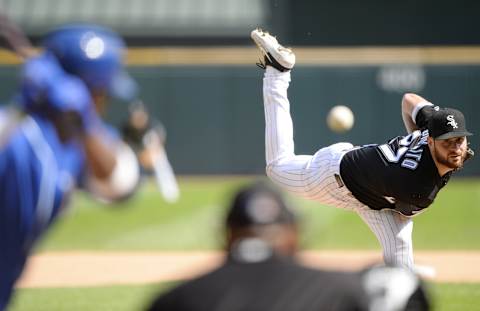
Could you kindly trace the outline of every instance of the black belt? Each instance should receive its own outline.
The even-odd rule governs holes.
[[[339,188],[346,187],[346,186],[343,180],[339,174],[334,174],[334,176]],[[355,197],[348,188],[346,188],[347,192],[346,195],[350,196],[351,197],[355,198]]]
[[[340,175],[338,174],[334,174],[334,176],[336,180],[339,187],[340,188],[344,187],[345,185]]]

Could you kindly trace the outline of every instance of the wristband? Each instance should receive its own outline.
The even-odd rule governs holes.
[[[428,106],[432,106],[434,105],[430,102],[426,101],[422,101],[416,105],[412,111],[411,116],[414,123],[415,125],[416,123],[416,118],[418,113],[423,107]]]

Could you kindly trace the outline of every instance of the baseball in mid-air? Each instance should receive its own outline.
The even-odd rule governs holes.
[[[332,108],[329,112],[327,116],[327,124],[330,129],[335,132],[340,133],[345,132],[351,129],[354,123],[354,117],[353,113],[349,107],[342,105],[337,105]]]

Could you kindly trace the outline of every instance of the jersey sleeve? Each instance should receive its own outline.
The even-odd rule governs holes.
[[[435,109],[433,105],[426,105],[421,108],[417,113],[415,117],[415,122],[419,129],[425,129],[428,123],[428,121],[432,116],[435,111]]]

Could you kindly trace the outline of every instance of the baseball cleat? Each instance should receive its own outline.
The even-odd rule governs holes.
[[[294,67],[295,61],[295,55],[290,48],[286,48],[279,44],[276,38],[268,33],[258,28],[251,32],[251,37],[258,47],[262,53],[264,57],[264,61],[257,65],[263,68],[268,65],[273,67],[282,72],[290,70]]]

